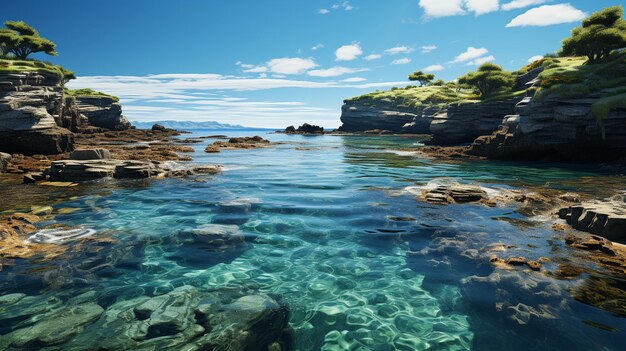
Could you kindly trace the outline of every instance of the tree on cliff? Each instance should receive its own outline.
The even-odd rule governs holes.
[[[510,88],[514,85],[515,79],[512,73],[504,70],[499,66],[492,63],[485,63],[478,67],[477,72],[469,72],[465,75],[458,78],[458,84],[462,86],[468,86],[477,89],[480,93],[481,97],[486,98],[498,91]]]
[[[612,51],[626,47],[626,22],[623,18],[623,8],[620,6],[612,6],[604,9],[593,14],[582,22],[582,26],[574,28],[570,37],[562,41],[562,55],[579,55],[588,57],[588,63],[591,64],[609,57]]]
[[[412,73],[407,78],[411,81],[416,81],[421,85],[419,86],[427,85],[432,82],[434,78],[434,74],[427,74],[421,71],[417,71]]]
[[[56,45],[51,41],[45,38],[41,37],[35,29],[24,22],[20,21],[8,21],[4,23],[7,28],[0,30],[0,45],[3,55],[10,53],[14,55],[18,59],[25,60],[31,53],[43,52],[49,55],[56,56],[57,52],[55,51]]]

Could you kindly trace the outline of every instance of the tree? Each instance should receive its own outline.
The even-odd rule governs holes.
[[[469,72],[465,75],[458,78],[458,84],[461,86],[469,86],[475,88],[479,91],[482,98],[490,97],[494,92],[506,89],[510,89],[514,84],[515,80],[513,76],[510,72],[504,70],[499,66],[492,63],[485,63],[478,67],[477,72]]]
[[[55,51],[56,45],[51,41],[45,38],[41,37],[35,29],[24,22],[20,21],[8,21],[4,23],[7,29],[0,29],[0,47],[3,54],[12,53],[18,59],[24,60],[32,53],[42,52],[55,57],[58,53]]]
[[[574,28],[570,37],[563,40],[561,53],[564,55],[579,55],[588,57],[588,63],[592,64],[602,60],[608,58],[612,51],[626,47],[626,22],[623,18],[623,8],[620,6],[612,6],[604,9],[593,14],[582,22],[582,26]]]
[[[418,71],[411,73],[408,78],[411,81],[416,81],[421,85],[419,86],[428,85],[435,78],[434,74],[427,74],[421,71]]]

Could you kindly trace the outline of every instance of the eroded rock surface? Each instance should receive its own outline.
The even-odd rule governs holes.
[[[617,200],[602,202],[598,201],[592,202],[587,202],[563,208],[559,210],[559,217],[566,220],[573,228],[583,231],[598,235],[611,240],[626,240],[626,202]]]
[[[76,101],[79,112],[87,118],[89,125],[112,130],[122,130],[129,129],[131,125],[127,118],[122,115],[122,106],[112,98],[104,96],[93,97],[89,96],[77,96]]]

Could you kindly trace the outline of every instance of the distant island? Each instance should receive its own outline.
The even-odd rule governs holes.
[[[182,130],[196,130],[203,129],[226,130],[254,130],[267,129],[265,128],[260,128],[248,127],[240,125],[225,124],[214,121],[205,121],[201,122],[187,121],[164,120],[162,121],[138,122],[134,120],[133,125],[139,129],[150,129],[155,123],[171,129]]]

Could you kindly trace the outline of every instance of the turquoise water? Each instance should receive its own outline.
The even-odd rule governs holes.
[[[263,136],[284,143],[271,148],[203,153],[206,143],[195,144],[194,163],[223,164],[224,173],[213,176],[83,186],[84,192],[75,199],[56,204],[54,208],[76,208],[75,212],[56,216],[49,224],[57,222],[80,228],[71,234],[93,238],[89,243],[76,238],[60,243],[71,248],[63,257],[47,263],[36,259],[17,261],[0,271],[0,294],[24,293],[30,307],[54,299],[56,307],[86,298],[106,309],[139,296],[159,296],[182,286],[234,294],[265,293],[278,295],[289,305],[294,350],[617,350],[624,349],[626,319],[573,297],[573,292],[597,278],[608,279],[604,273],[586,274],[573,280],[558,280],[548,275],[496,270],[489,263],[487,245],[499,242],[517,246],[509,254],[534,258],[550,256],[549,268],[577,258],[558,240],[560,234],[549,229],[552,222],[538,222],[516,213],[514,207],[486,207],[479,205],[436,206],[415,201],[413,187],[453,179],[496,189],[537,186],[584,191],[580,179],[614,179],[592,169],[482,161],[443,163],[419,158],[409,152],[393,151],[419,145],[419,139],[396,137],[330,136],[309,137],[269,134]],[[0,307],[0,335],[36,324],[42,311],[19,312],[16,307]],[[245,239],[215,248],[186,240],[198,228],[232,231]],[[107,335],[106,327],[97,322],[79,331],[83,340]],[[47,349],[88,349],[94,346],[70,341]],[[613,284],[624,287],[624,281],[608,280]],[[115,239],[104,244],[96,239]]]

